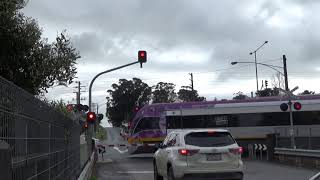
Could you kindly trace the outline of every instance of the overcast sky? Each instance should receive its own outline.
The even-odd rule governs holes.
[[[66,29],[72,39],[73,45],[79,50],[82,57],[78,63],[78,78],[84,85],[88,85],[90,81],[98,72],[137,60],[137,51],[142,49],[148,51],[148,61],[141,70],[138,64],[100,77],[94,85],[93,102],[100,103],[100,112],[105,112],[105,99],[107,89],[120,78],[139,77],[151,86],[160,81],[176,83],[177,87],[190,84],[188,73],[194,73],[194,86],[200,94],[208,99],[219,98],[232,98],[234,93],[241,91],[248,95],[256,89],[254,65],[229,65],[233,61],[254,61],[254,57],[248,54],[266,41],[270,42],[257,52],[257,61],[280,66],[282,65],[281,56],[285,54],[288,60],[289,87],[299,86],[301,91],[307,89],[320,92],[319,76],[320,72],[320,10],[320,1],[304,0],[225,0],[221,1],[205,0],[104,0],[31,0],[23,11],[26,15],[37,19],[43,30],[43,36],[52,42],[58,33]],[[63,99],[67,101],[74,102],[73,84],[67,88],[59,87],[51,89],[46,96],[50,99]],[[267,80],[271,83],[271,77],[276,71],[259,65],[258,70],[260,87],[262,80]],[[87,97],[87,91],[82,97]]]

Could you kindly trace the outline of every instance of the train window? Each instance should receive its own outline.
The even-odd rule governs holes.
[[[159,119],[161,118],[157,117],[144,117],[144,118],[140,120],[134,132],[135,133],[137,133],[144,130],[158,129],[160,128],[159,123]]]
[[[167,129],[180,129],[181,127],[181,116],[168,116],[166,117]]]
[[[183,116],[182,123],[182,127],[185,128],[204,128],[205,126],[205,120],[204,116]]]

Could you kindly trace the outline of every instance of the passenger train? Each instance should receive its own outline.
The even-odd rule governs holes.
[[[175,129],[206,128],[222,128],[230,130],[232,134],[237,140],[239,144],[245,147],[250,143],[256,143],[265,140],[268,134],[274,134],[278,128],[290,127],[290,120],[289,111],[283,112],[280,108],[281,103],[288,103],[287,97],[265,97],[263,98],[254,98],[246,100],[235,100],[215,101],[195,102],[173,103],[164,103],[147,105],[140,109],[130,123],[128,140],[129,146],[129,153],[149,152],[155,149],[154,145],[161,142],[165,137],[167,133]],[[300,110],[293,109],[293,124],[296,129],[308,127],[320,127],[320,96],[314,95],[306,96],[298,96],[293,102],[299,102],[302,106]]]

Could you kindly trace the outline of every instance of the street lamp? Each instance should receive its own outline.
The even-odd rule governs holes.
[[[297,88],[297,87],[293,89],[290,91],[288,84],[287,66],[286,61],[286,57],[287,56],[283,55],[283,67],[279,66],[272,65],[263,63],[251,62],[235,62],[237,61],[231,62],[231,65],[235,65],[240,63],[249,64],[262,65],[270,68],[276,71],[285,77],[285,90],[282,90],[279,86],[279,90],[281,90],[285,92],[288,95],[289,99],[288,106],[289,104],[290,121],[290,125],[291,129],[290,133],[291,139],[291,147],[294,149],[296,149],[295,141],[294,140],[295,138],[293,130],[294,130],[293,121],[292,102],[292,92],[296,90]],[[283,68],[283,73],[277,69],[275,68]],[[262,47],[261,45],[258,49],[261,47]],[[264,42],[267,43],[267,42],[268,41]]]
[[[257,93],[259,89],[258,80],[258,74],[257,63],[258,65],[256,55],[257,51],[263,47],[264,45],[268,43],[268,41],[265,41],[262,45],[258,47],[255,51],[251,52],[250,51],[250,55],[254,54],[255,58],[255,62],[253,63],[255,63],[256,77],[256,83]]]

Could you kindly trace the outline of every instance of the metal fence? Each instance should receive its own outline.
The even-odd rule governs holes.
[[[293,133],[294,131],[294,138],[295,144],[297,149],[318,150],[320,150],[320,127],[318,126],[307,126],[305,127],[295,127]],[[276,136],[276,147],[279,148],[291,148],[291,144],[290,127],[281,127],[283,128],[278,128],[275,130]]]
[[[80,163],[80,156],[79,152],[80,148],[79,137],[80,128],[78,123],[57,112],[46,104],[10,82],[0,77],[0,159],[1,171],[0,179],[29,180],[35,179],[39,180],[42,179],[76,179],[81,172]]]

